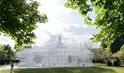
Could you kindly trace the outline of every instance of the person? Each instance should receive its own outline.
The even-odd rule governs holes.
[[[14,65],[12,61],[10,61],[10,68],[11,66],[10,73],[14,72],[13,71]]]

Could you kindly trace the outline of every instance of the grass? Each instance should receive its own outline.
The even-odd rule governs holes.
[[[75,67],[71,68],[52,68],[40,69],[36,68],[38,69],[16,69],[15,68],[14,73],[124,73],[124,67],[110,67],[103,65],[96,65],[92,67],[78,68],[73,68]],[[8,70],[1,70],[0,73],[10,73],[10,71]]]

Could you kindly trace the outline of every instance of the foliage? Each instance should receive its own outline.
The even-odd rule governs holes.
[[[107,61],[106,65],[107,63],[107,66],[112,66],[112,62],[111,61]]]
[[[121,50],[114,54],[113,57],[114,58],[119,58],[121,61],[123,65],[124,63],[124,44],[121,48]]]
[[[110,55],[110,50],[109,49],[105,49],[97,48],[98,49],[93,49],[91,50],[93,54],[93,59],[96,61],[101,61],[105,63],[108,59]]]
[[[109,46],[115,41],[116,41],[117,38],[123,39],[124,41],[124,7],[123,9],[124,5],[124,0],[67,0],[67,2],[65,4],[66,7],[74,9],[78,9],[81,15],[85,16],[85,20],[86,24],[90,25],[94,25],[95,26],[101,30],[98,34],[94,35],[93,40],[95,42],[100,42],[98,41],[102,42],[102,45],[107,47],[111,47]],[[89,15],[90,12],[95,12],[97,15],[95,21],[92,20]],[[113,53],[118,52],[116,51],[120,50],[120,46],[122,46],[121,44],[117,49],[116,48],[111,48],[112,52]],[[117,50],[112,51],[114,50],[113,49],[115,49]],[[124,42],[123,43],[124,45]]]
[[[124,63],[124,50],[117,53],[118,56],[116,57],[119,57],[122,61],[123,65]]]
[[[111,52],[114,53],[118,52],[121,48],[124,43],[124,39],[120,38],[116,38],[116,40],[111,44],[110,49],[111,47]]]
[[[47,18],[45,14],[42,14],[38,11],[38,7],[39,5],[37,1],[32,1],[32,0],[28,2],[26,1],[28,0],[0,0],[0,33],[5,34],[3,35],[9,36],[14,40],[16,41],[16,47],[22,46],[24,44],[29,44],[34,42],[35,35],[33,31],[33,30],[37,28],[37,27],[36,23],[40,22],[41,23],[45,23],[47,20]]]
[[[13,51],[9,45],[0,45],[0,60],[10,60],[15,59],[15,54],[14,49]]]

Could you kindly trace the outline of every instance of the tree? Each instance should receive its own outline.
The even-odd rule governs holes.
[[[13,51],[12,48],[8,45],[4,45],[4,51],[6,51],[7,57],[8,60],[12,60],[15,59],[16,56],[15,55],[14,49]]]
[[[15,59],[16,56],[15,55],[14,49],[13,51],[9,45],[0,45],[0,60],[11,60]]]
[[[80,14],[84,16],[85,18],[85,20],[86,24],[90,25],[94,25],[95,26],[101,30],[98,34],[94,35],[93,40],[94,42],[98,42],[101,41],[104,48],[109,47],[111,48],[111,52],[114,53],[116,53],[124,43],[124,7],[123,9],[124,5],[124,0],[67,0],[67,2],[65,4],[66,7],[79,10]],[[97,15],[95,21],[92,20],[89,15],[90,12],[95,12]],[[115,42],[118,43],[120,43],[118,47],[115,48]],[[117,41],[117,40],[121,40],[122,41]],[[123,39],[123,44],[122,42]]]
[[[110,53],[110,49],[106,48],[108,49],[95,48],[93,49],[91,49],[91,50],[93,54],[93,60],[97,62],[98,61],[102,62],[103,63],[107,62],[109,57],[111,54]]]
[[[12,37],[10,38],[13,40],[15,40],[16,44],[16,48],[23,45],[24,44],[28,44],[33,43],[35,38],[35,34],[34,34],[33,30],[37,28],[36,22],[37,23],[45,23],[47,20],[47,18],[45,14],[41,14],[38,10],[38,7],[39,5],[37,1],[31,1],[27,2],[27,0],[0,0],[0,33],[5,35],[6,36]]]

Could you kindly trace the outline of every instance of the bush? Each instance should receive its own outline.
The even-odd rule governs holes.
[[[99,60],[93,59],[92,62],[95,63],[103,63],[104,65],[105,61],[103,60]]]
[[[113,66],[120,66],[120,62],[118,61],[114,61]]]
[[[108,61],[107,64],[107,66],[112,66],[112,62],[110,61]]]
[[[97,49],[93,49],[91,50],[93,54],[93,62],[96,63],[105,63],[110,55],[110,50],[108,49],[103,49],[99,48]]]
[[[117,60],[113,62],[113,66],[120,66],[121,64],[120,60]]]
[[[10,60],[15,59],[16,55],[14,54],[16,54],[12,48],[8,45],[0,45],[0,60]]]
[[[21,60],[0,60],[0,65],[5,65],[10,64],[10,61],[12,61],[14,63],[19,63],[20,61]]]

